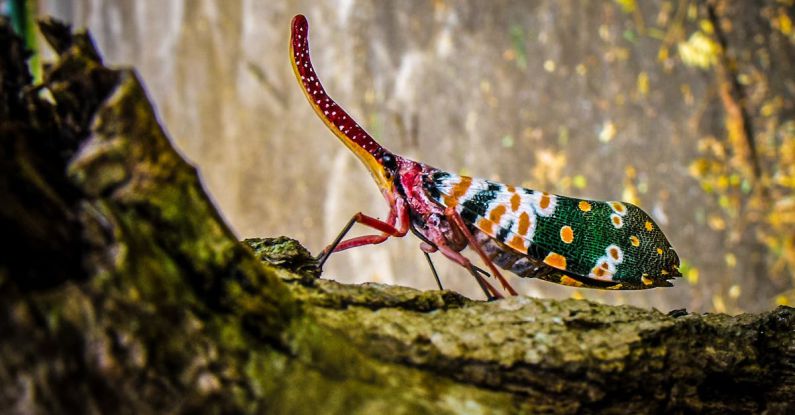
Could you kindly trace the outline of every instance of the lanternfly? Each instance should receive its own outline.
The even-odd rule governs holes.
[[[321,256],[321,267],[331,253],[364,245],[381,243],[391,236],[402,237],[411,231],[421,240],[420,247],[430,262],[428,254],[438,252],[467,269],[477,281],[489,299],[502,298],[502,294],[483,277],[490,276],[460,253],[467,246],[472,247],[505,290],[512,295],[517,294],[497,268],[508,270],[521,277],[535,277],[561,284],[582,287],[612,289],[641,289],[672,285],[668,280],[680,276],[678,257],[660,229],[644,211],[629,203],[596,201],[571,198],[503,184],[487,180],[456,175],[394,154],[377,143],[367,132],[327,95],[312,65],[309,54],[308,25],[305,16],[299,15],[292,20],[290,54],[295,75],[314,110],[336,136],[366,165],[391,209],[385,222],[358,212]],[[341,240],[355,222],[379,230],[380,234]]]

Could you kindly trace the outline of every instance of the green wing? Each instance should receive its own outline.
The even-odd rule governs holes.
[[[482,179],[471,178],[440,172],[431,177],[428,194],[444,206],[454,206],[468,224],[502,244],[506,248],[560,271],[557,275],[566,275],[586,283],[590,281],[610,286],[621,283],[626,288],[647,288],[672,285],[666,280],[682,275],[678,272],[679,258],[659,227],[643,210],[630,203],[587,200],[555,195],[506,185]]]

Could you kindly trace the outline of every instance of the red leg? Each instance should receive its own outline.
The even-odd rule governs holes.
[[[407,231],[407,226],[400,226],[404,229],[399,229],[394,226],[395,219],[391,219],[386,222],[380,220],[364,214],[360,212],[356,214],[353,218],[356,222],[375,229],[383,232],[391,236],[401,237],[406,235]],[[407,215],[405,219],[409,219]]]
[[[357,237],[352,238],[341,242],[334,248],[334,252],[338,252],[357,247],[361,246],[368,245],[378,244],[383,242],[388,239],[390,235],[383,234],[381,235],[368,235]]]
[[[498,291],[481,276],[479,275],[471,261],[445,244],[437,243],[437,248],[443,255],[467,269],[474,277],[485,293],[488,300],[504,298],[502,294]]]
[[[421,242],[420,244],[420,248],[423,252],[428,254],[433,253],[435,253],[438,249],[435,245],[431,245],[425,242]]]
[[[488,256],[484,253],[458,212],[453,207],[448,207],[445,211],[445,215],[460,229],[467,239],[470,245],[478,254],[494,275],[500,282],[505,290],[510,294],[514,296],[518,295],[517,293],[510,285],[501,274]]]
[[[409,216],[405,208],[405,203],[402,199],[398,199],[391,208],[386,222],[380,220],[364,214],[360,212],[354,215],[337,237],[321,254],[319,261],[319,267],[321,268],[332,252],[336,252],[355,247],[372,244],[377,244],[383,242],[390,236],[400,237],[405,236],[408,231],[410,223]],[[383,232],[381,235],[370,235],[352,238],[344,241],[342,239],[356,222]],[[394,227],[396,222],[398,222],[399,228]]]

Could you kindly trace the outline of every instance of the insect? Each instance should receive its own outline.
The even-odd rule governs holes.
[[[578,199],[507,185],[487,180],[456,175],[394,154],[379,144],[345,111],[328,96],[311,63],[308,39],[308,22],[303,15],[293,18],[291,29],[290,54],[295,75],[313,109],[329,128],[367,167],[390,207],[386,222],[361,213],[356,213],[335,239],[320,255],[320,267],[332,253],[365,245],[382,243],[390,237],[403,237],[410,231],[421,240],[420,245],[441,288],[441,284],[428,254],[438,252],[467,269],[481,287],[489,300],[504,297],[486,278],[490,274],[476,266],[460,252],[468,246],[474,250],[506,292],[514,296],[516,292],[502,275],[498,267],[522,277],[533,277],[570,286],[611,289],[642,289],[672,285],[668,280],[680,276],[678,256],[656,223],[641,209],[629,203]],[[342,240],[345,235],[356,222],[374,229],[381,233]]]

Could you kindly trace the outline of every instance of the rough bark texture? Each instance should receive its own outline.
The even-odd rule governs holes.
[[[0,23],[0,112],[2,123],[0,166],[0,242],[0,413],[209,412],[332,413],[559,413],[626,412],[791,413],[795,408],[795,310],[785,307],[757,315],[666,315],[654,310],[599,305],[591,302],[515,298],[489,303],[473,301],[449,291],[423,291],[375,284],[345,285],[318,278],[312,257],[297,242],[283,238],[237,242],[204,193],[194,169],[172,149],[133,70],[105,68],[89,37],[49,21],[41,29],[59,56],[40,87],[30,87],[20,41],[12,36],[6,23]]]

